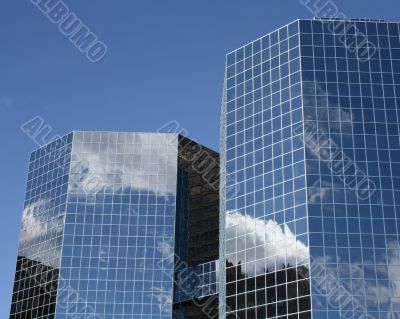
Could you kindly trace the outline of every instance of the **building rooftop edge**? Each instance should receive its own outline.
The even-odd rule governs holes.
[[[333,18],[325,17],[316,17],[318,16],[311,18],[300,18],[293,20],[292,20],[288,23],[281,26],[272,30],[272,31],[265,33],[258,37],[254,40],[249,42],[247,42],[243,45],[240,46],[233,50],[231,50],[225,54],[226,57],[232,53],[242,48],[243,48],[249,44],[255,42],[264,37],[271,34],[276,31],[280,30],[282,28],[286,27],[291,24],[300,21],[314,21],[318,20],[323,21],[338,21],[359,22],[366,22],[387,23],[400,23],[400,22],[396,22],[388,21],[384,19],[364,18],[339,18],[331,17]]]
[[[43,145],[41,145],[33,149],[30,153],[31,154],[41,149],[46,147],[55,141],[66,137],[69,135],[77,133],[87,133],[91,132],[98,133],[119,133],[130,134],[128,133],[135,134],[146,134],[167,135],[176,136],[179,138],[185,138],[211,151],[219,154],[219,152],[213,149],[212,148],[201,143],[195,139],[184,135],[178,132],[179,133],[167,132],[155,132],[133,131],[114,131],[92,130],[73,130],[61,135],[57,135],[52,138],[49,142],[43,143]]]

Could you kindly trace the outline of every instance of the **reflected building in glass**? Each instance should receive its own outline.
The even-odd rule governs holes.
[[[30,160],[10,318],[21,319],[32,318],[55,319],[80,318],[201,318],[205,316],[203,304],[207,303],[209,311],[216,312],[218,307],[217,292],[219,205],[219,154],[178,134],[149,133],[73,132],[33,152]]]
[[[313,19],[295,21],[232,52],[227,55],[221,122],[221,210],[220,229],[226,229],[220,235],[220,261],[221,297],[220,318],[283,318],[287,319],[400,318],[400,144],[399,135],[400,113],[400,47],[399,24],[376,20]]]

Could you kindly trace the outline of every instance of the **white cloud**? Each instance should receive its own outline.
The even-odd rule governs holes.
[[[226,214],[226,226],[227,232],[226,237],[231,238],[235,237],[237,247],[246,247],[247,251],[242,251],[235,254],[231,254],[227,255],[228,261],[235,265],[247,263],[245,272],[249,276],[258,275],[264,273],[266,268],[272,270],[283,265],[289,265],[293,266],[300,262],[307,262],[309,258],[309,249],[305,244],[296,239],[295,235],[286,224],[280,225],[272,220],[266,221],[254,218],[248,215],[243,215],[236,211],[231,211]]]
[[[335,278],[336,284],[340,284],[345,290],[347,295],[352,296],[355,301],[361,299],[361,304],[364,304],[365,297],[367,304],[374,305],[377,309],[381,305],[396,303],[398,308],[400,304],[400,248],[397,242],[387,242],[388,252],[388,268],[380,266],[376,267],[376,272],[380,278],[389,277],[387,282],[373,279],[364,277],[364,268],[369,267],[375,272],[375,265],[362,265],[354,263],[345,263],[338,257],[339,266],[350,266],[350,277],[356,280],[345,279],[340,281],[337,277],[337,269],[331,256],[325,256],[325,260],[331,264],[325,264],[322,258],[315,258],[312,263],[312,268],[326,270],[326,276],[330,276],[330,278]],[[399,311],[394,309],[388,312],[388,319],[397,318]],[[324,280],[315,279],[313,282],[315,288],[317,288],[319,282],[323,284]],[[320,289],[322,293],[329,295],[329,292],[322,285]]]
[[[161,313],[162,314],[171,314],[172,312],[172,304],[173,300],[172,289],[168,289],[162,288],[152,287],[152,296],[153,298],[156,302],[158,306]]]
[[[340,129],[342,133],[351,133],[352,131],[353,114],[349,111],[344,110],[338,103],[334,103],[328,99],[328,106],[323,107],[321,106],[326,105],[326,103],[328,92],[322,87],[320,83],[316,82],[304,82],[303,89],[305,94],[304,99],[304,106],[312,106],[317,104],[316,110],[318,118],[319,125],[323,124],[323,122],[328,123],[329,121],[329,126],[338,130]],[[316,120],[309,116],[306,116],[305,120]],[[313,100],[316,96],[316,101]]]
[[[125,189],[129,188],[138,189],[146,189],[160,195],[164,196],[176,193],[176,186],[178,146],[177,135],[167,134],[128,133],[133,135],[136,142],[135,144],[118,144],[114,143],[104,144],[99,143],[96,148],[90,148],[91,144],[85,143],[81,144],[82,140],[80,134],[75,134],[72,159],[71,164],[71,175],[70,192],[85,194],[93,194],[104,188],[107,192],[113,193],[117,191],[116,186]],[[144,138],[144,135],[155,136],[158,143],[150,144],[140,140]]]
[[[161,254],[161,258],[160,262],[173,266],[174,262],[174,240],[172,239],[165,238],[157,240],[156,244],[156,248]],[[166,266],[164,265],[160,265],[160,269],[164,268]]]
[[[51,247],[50,237],[53,241],[58,236],[62,236],[63,228],[62,223],[59,222],[59,219],[64,217],[52,217],[48,214],[50,209],[48,200],[41,200],[28,205],[27,205],[23,212],[20,234],[19,249],[19,254],[32,260],[37,261],[49,266],[56,267],[59,266],[54,264],[56,258],[60,258],[60,248]]]

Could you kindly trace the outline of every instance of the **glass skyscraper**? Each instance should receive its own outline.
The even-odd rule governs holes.
[[[218,301],[209,300],[217,291],[219,204],[219,154],[177,134],[145,133],[73,132],[33,152],[30,160],[10,318],[20,319],[37,318],[49,319],[86,318],[106,319],[157,318],[190,318],[199,313],[198,318],[205,314],[196,300],[209,301],[209,311],[217,309]]]
[[[98,319],[187,319],[237,318],[242,319],[280,318],[289,319],[400,319],[400,24],[368,19],[316,19],[295,21],[227,54],[221,117],[221,165],[217,153],[179,134],[157,133],[73,132],[33,152],[30,159],[10,317],[14,319],[40,318],[45,319],[89,318]]]
[[[221,122],[221,201],[220,236],[220,293],[221,299],[220,318],[283,318],[287,319],[400,318],[400,250],[399,241],[400,219],[400,47],[399,24],[376,20],[313,19],[295,21],[232,52],[227,55]]]

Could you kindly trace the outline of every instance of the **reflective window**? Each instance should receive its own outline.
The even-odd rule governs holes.
[[[315,318],[340,318],[344,311],[352,311],[352,317],[367,315],[376,318],[396,317],[399,312],[400,298],[398,288],[400,283],[393,271],[399,264],[399,220],[396,214],[400,202],[399,129],[398,99],[400,79],[400,48],[398,24],[375,20],[340,20],[317,19],[296,21],[261,38],[261,75],[254,76],[257,65],[248,64],[245,71],[227,72],[227,90],[226,101],[223,105],[223,147],[227,180],[234,180],[236,189],[233,196],[226,195],[223,220],[226,228],[225,255],[225,272],[226,314],[236,314],[239,318],[310,318],[312,310]],[[352,298],[351,308],[341,298],[334,307],[328,297],[335,287],[339,287]],[[245,91],[232,78],[241,80],[243,73],[247,82]],[[326,287],[325,278],[332,278],[332,287]]]

